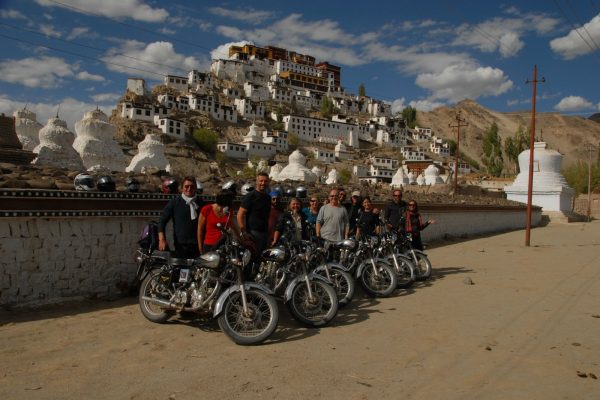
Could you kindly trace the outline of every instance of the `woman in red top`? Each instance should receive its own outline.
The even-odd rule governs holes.
[[[216,202],[205,206],[201,210],[198,225],[198,241],[200,254],[204,254],[217,248],[222,235],[220,228],[216,227],[219,222],[223,227],[233,229],[235,234],[239,239],[239,228],[231,206],[233,199],[233,195],[228,191],[221,191],[216,197]]]
[[[414,249],[423,250],[423,245],[421,239],[421,231],[431,224],[435,223],[436,220],[430,219],[424,223],[422,217],[419,212],[417,202],[414,200],[410,200],[408,203],[405,221],[405,230],[407,233],[411,233],[411,240]]]

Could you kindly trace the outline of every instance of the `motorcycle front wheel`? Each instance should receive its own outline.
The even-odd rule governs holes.
[[[329,277],[334,288],[338,299],[338,306],[342,307],[348,304],[352,299],[354,294],[355,288],[355,282],[351,274],[348,273],[339,269],[330,268],[329,273]],[[327,278],[326,271],[319,271],[318,274],[326,278]]]
[[[367,260],[368,265],[365,266],[360,275],[360,281],[363,288],[367,294],[373,297],[388,297],[397,289],[397,277],[395,272],[392,267],[381,261],[376,262],[376,274],[375,271],[369,260]]]
[[[426,280],[430,278],[432,273],[432,265],[430,261],[426,255],[422,253],[416,253],[416,255],[418,262],[415,269],[416,275],[416,279],[420,281]]]
[[[219,326],[228,337],[237,344],[242,345],[251,345],[260,343],[267,339],[276,329],[279,315],[276,301],[268,294],[262,291],[254,289],[250,289],[245,291],[248,308],[248,312],[244,312],[241,292],[233,292],[225,301],[223,310],[218,319]]]
[[[304,282],[299,283],[292,292],[291,298],[287,304],[292,316],[301,323],[313,327],[322,327],[329,323],[335,316],[338,310],[338,301],[335,289],[327,283],[317,279],[313,279],[309,281],[312,294],[312,299],[310,298],[307,284]]]
[[[416,278],[414,262],[406,256],[398,254],[395,254],[395,257],[398,264],[396,267],[393,255],[389,255],[385,260],[393,267],[396,272],[398,284],[397,285],[398,288],[404,289],[408,288],[412,286],[416,280]]]
[[[166,310],[164,306],[159,305],[151,301],[143,300],[143,297],[155,298],[155,299],[168,302],[170,298],[170,293],[167,289],[167,287],[170,277],[161,272],[159,269],[155,269],[150,272],[142,282],[140,286],[138,300],[141,311],[145,318],[156,323],[164,323],[173,313],[172,311]]]

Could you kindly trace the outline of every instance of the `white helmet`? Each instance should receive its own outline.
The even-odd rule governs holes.
[[[254,189],[254,185],[250,183],[245,183],[241,188],[241,195],[243,196],[253,191]]]
[[[199,196],[200,195],[203,193],[204,188],[202,184],[199,180],[196,180],[196,192]]]
[[[95,190],[96,185],[94,177],[86,173],[80,173],[75,177],[74,184],[75,189],[79,191],[90,191]]]

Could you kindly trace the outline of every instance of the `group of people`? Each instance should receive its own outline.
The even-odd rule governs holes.
[[[380,234],[382,217],[387,228],[393,230],[402,230],[411,234],[413,247],[423,249],[420,232],[435,221],[430,219],[424,222],[415,200],[402,201],[402,189],[393,189],[392,198],[383,211],[376,209],[368,196],[362,197],[359,191],[352,192],[351,200],[347,203],[345,190],[341,188],[331,189],[327,198],[321,203],[317,196],[310,196],[308,206],[303,208],[299,198],[289,198],[287,210],[283,209],[281,202],[281,192],[269,190],[270,179],[267,173],[259,173],[256,179],[255,188],[244,196],[236,216],[232,206],[236,195],[234,191],[223,189],[217,194],[215,203],[206,204],[196,193],[196,182],[194,177],[185,177],[181,184],[181,194],[171,199],[164,209],[158,224],[159,238],[159,250],[163,251],[169,248],[166,238],[165,229],[168,222],[173,221],[174,252],[177,257],[186,258],[195,258],[202,254],[213,250],[218,246],[222,236],[222,229],[231,229],[236,237],[245,242],[250,242],[257,252],[276,245],[284,235],[290,240],[310,239],[315,236],[324,240],[335,242],[353,236]]]

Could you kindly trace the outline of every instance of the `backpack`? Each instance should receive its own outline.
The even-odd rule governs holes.
[[[138,245],[145,250],[152,251],[158,248],[158,223],[155,221],[151,221],[145,225],[138,241]]]

